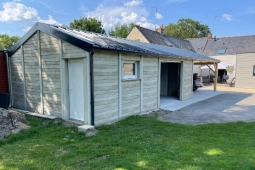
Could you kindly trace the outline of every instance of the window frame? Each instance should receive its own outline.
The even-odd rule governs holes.
[[[227,49],[228,48],[219,48],[216,50],[216,54],[225,54]],[[218,50],[224,50],[222,49],[226,50],[222,53],[218,53]]]
[[[139,62],[137,61],[129,61],[126,60],[122,61],[122,71],[121,69],[122,73],[122,79],[125,80],[132,80],[139,79],[139,74],[138,70],[139,66],[138,67]],[[135,74],[133,75],[124,75],[124,71],[123,67],[124,69],[124,64],[134,64],[135,66],[134,70],[135,68]]]
[[[255,65],[253,65],[253,76],[255,76]]]

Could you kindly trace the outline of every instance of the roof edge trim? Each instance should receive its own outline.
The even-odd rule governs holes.
[[[93,47],[93,44],[84,41],[80,39],[61,31],[61,30],[54,28],[54,26],[50,26],[49,24],[45,24],[43,23],[37,22],[30,30],[13,45],[8,51],[10,56],[11,56],[17,51],[19,47],[23,44],[38,30],[56,38],[64,41],[69,43],[86,51],[90,52]]]

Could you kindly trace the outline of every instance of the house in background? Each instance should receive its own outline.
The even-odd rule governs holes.
[[[235,87],[244,88],[255,88],[255,78],[254,74],[255,56],[255,35],[239,36],[227,37],[213,38],[210,33],[207,38],[189,39],[189,41],[192,45],[194,49],[197,53],[201,54],[220,60],[222,65],[235,65],[235,70],[231,76],[224,68],[219,68],[218,75],[221,76],[226,73],[233,78],[235,76]],[[200,69],[201,66],[194,66],[194,72],[200,73],[198,75],[205,76],[209,75],[209,69]]]
[[[160,103],[162,96],[171,100],[185,100],[193,97],[193,63],[199,64],[204,63],[217,65],[218,60],[186,50],[166,46],[150,44],[88,32],[40,23],[36,23],[9,51],[10,69],[10,74],[11,103],[12,107],[41,114],[57,116],[66,120],[73,120],[89,125],[99,125],[118,120],[128,116],[138,114],[160,108]]]
[[[127,39],[148,43],[161,45],[165,46],[178,48],[193,51],[191,52],[196,52],[193,48],[189,41],[172,36],[171,36],[164,34],[164,26],[162,25],[156,30],[158,31],[155,31],[145,28],[139,26],[135,26],[131,31],[127,37]]]

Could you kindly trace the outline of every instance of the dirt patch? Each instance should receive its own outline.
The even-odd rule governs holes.
[[[16,112],[12,110],[10,110],[0,109],[0,140],[6,138],[11,134],[19,133],[21,130],[25,130],[30,128],[28,121],[26,119],[24,114]]]
[[[157,111],[153,111],[145,114],[142,116],[155,116],[156,117],[171,113],[171,111],[161,110],[155,110]]]

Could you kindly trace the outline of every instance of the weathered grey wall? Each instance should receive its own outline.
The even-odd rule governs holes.
[[[29,111],[33,112],[61,117],[61,94],[60,71],[60,53],[58,39],[47,35],[47,34],[40,32],[40,42],[38,39],[37,33],[30,37],[23,45],[23,52],[21,48],[17,51],[11,56],[12,74],[11,72],[12,79],[13,103],[13,107],[20,109],[25,109]],[[24,55],[24,69],[25,81],[23,81],[22,54]],[[43,110],[42,107],[42,103],[41,92],[42,90],[43,104]],[[27,96],[24,102],[24,92]],[[38,41],[40,44],[40,48],[38,48]],[[42,78],[42,88],[40,81]],[[26,85],[24,89],[23,83]],[[25,108],[25,101],[27,108]],[[42,72],[40,73],[40,67]]]
[[[237,54],[236,71],[236,81],[235,87],[242,88],[251,88],[255,89],[255,77],[253,74],[253,68],[255,64],[255,53],[246,53],[244,54]]]
[[[95,121],[95,125],[100,124],[118,119],[118,113],[119,105],[118,106],[119,99],[118,95],[119,97],[118,83],[119,77],[118,72],[119,74],[118,67],[118,53],[116,52],[111,52],[96,50],[94,56],[94,87]]]
[[[158,75],[158,59],[157,57],[145,56],[143,58],[143,111],[151,110],[159,108],[158,107],[158,80],[159,82]]]
[[[187,99],[192,98],[193,94],[193,62],[191,61],[183,61],[183,84],[182,89],[183,87],[182,92],[182,100],[186,100]]]
[[[140,106],[141,108],[141,80],[139,79],[137,80],[123,80],[122,83],[122,117],[124,117],[132,115],[141,113]],[[139,55],[129,54],[122,54],[122,61],[126,61],[124,60],[131,61],[129,60],[140,62],[140,57]],[[141,68],[141,64],[138,64],[138,71],[140,66]],[[141,75],[139,72],[138,75]]]
[[[42,73],[42,80],[43,96],[43,100],[44,114],[51,115],[59,117],[61,117],[61,89],[60,68],[60,57],[59,40],[42,32],[40,32],[41,53]]]
[[[24,92],[23,87],[24,89],[23,83],[22,58],[22,51],[20,47],[12,56],[10,59],[11,67],[11,77],[13,101],[13,107],[20,109],[25,109]]]
[[[42,109],[41,108],[40,86],[39,64],[38,42],[37,33],[36,33],[26,41],[23,45],[24,61],[25,75],[26,95],[27,106],[27,110],[32,112],[41,113]]]

